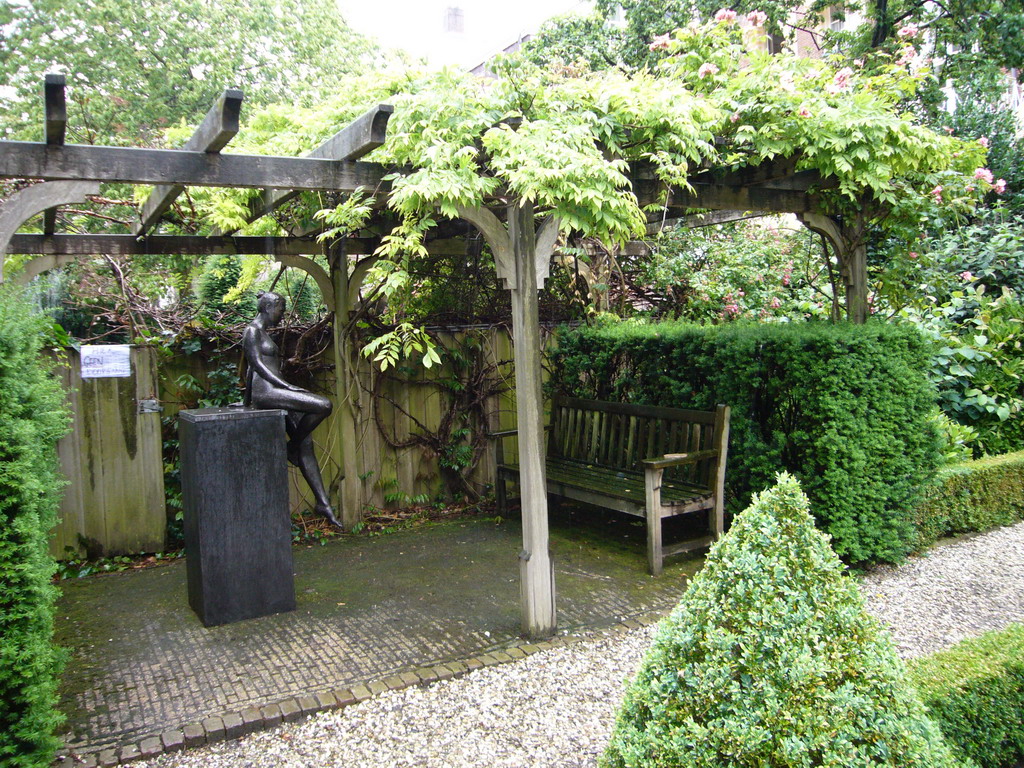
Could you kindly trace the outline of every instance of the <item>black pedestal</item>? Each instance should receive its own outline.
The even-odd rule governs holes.
[[[288,500],[285,412],[281,410],[254,410],[234,408],[210,408],[180,412],[179,432],[189,604],[207,627],[296,609]]]

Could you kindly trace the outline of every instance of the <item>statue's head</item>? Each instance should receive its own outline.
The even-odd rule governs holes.
[[[266,292],[260,291],[257,295],[258,302],[257,305],[259,313],[265,315],[272,324],[276,324],[283,317],[285,306],[285,300],[283,296],[273,292]]]

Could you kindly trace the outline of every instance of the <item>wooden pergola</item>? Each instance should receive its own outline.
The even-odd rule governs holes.
[[[380,199],[390,192],[385,176],[394,169],[359,159],[383,143],[392,107],[384,104],[373,108],[304,157],[253,156],[221,153],[238,130],[243,93],[227,89],[183,148],[174,150],[65,144],[65,81],[62,75],[45,76],[45,142],[0,142],[0,178],[41,180],[0,203],[0,282],[6,253],[33,256],[16,278],[20,283],[86,255],[181,254],[264,254],[312,276],[336,319],[350,317],[362,282],[374,262],[378,238],[358,233],[326,247],[328,270],[310,257],[326,252],[311,232],[279,237],[159,235],[154,231],[173,201],[188,185],[263,189],[248,218],[249,222],[271,213],[303,190],[342,193],[373,189]],[[559,223],[549,215],[538,222],[533,204],[497,198],[486,206],[459,209],[459,215],[478,229],[493,251],[497,272],[512,298],[515,380],[520,451],[523,545],[520,555],[523,632],[532,638],[550,636],[556,629],[554,577],[548,549],[548,521],[545,482],[538,290],[543,287],[559,237]],[[704,170],[689,178],[693,191],[670,190],[667,215],[684,216],[692,209],[741,212],[794,213],[833,244],[846,285],[848,315],[861,323],[867,315],[866,265],[862,223],[848,223],[821,213],[815,191],[830,186],[815,171],[796,171],[795,157],[737,170]],[[55,210],[100,193],[100,183],[155,184],[130,234],[57,234]],[[334,322],[338,417],[335,422],[341,454],[341,476],[336,489],[343,522],[349,527],[359,520],[355,414],[349,406],[349,351],[343,322]],[[665,198],[666,189],[649,168],[635,167],[630,179],[641,206]],[[456,239],[437,239],[426,242],[432,253],[459,253],[466,244]],[[43,234],[18,233],[19,227],[42,213]]]

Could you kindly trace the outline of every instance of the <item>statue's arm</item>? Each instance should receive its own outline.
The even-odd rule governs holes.
[[[246,359],[251,369],[263,379],[279,387],[294,391],[305,391],[301,388],[287,382],[279,375],[269,368],[263,358],[256,331],[249,325],[243,335],[243,348]]]

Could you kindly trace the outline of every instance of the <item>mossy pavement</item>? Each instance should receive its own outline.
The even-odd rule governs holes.
[[[414,527],[382,536],[348,536],[295,550],[297,611],[205,629],[187,605],[185,562],[64,582],[57,620],[57,641],[70,652],[62,683],[62,705],[67,717],[63,755],[87,756],[87,764],[112,764],[147,754],[236,735],[317,710],[339,706],[386,688],[426,682],[497,661],[511,660],[537,648],[520,637],[518,554],[522,535],[517,521],[476,518]],[[675,604],[702,559],[697,556],[673,558],[657,579],[646,574],[643,525],[628,517],[587,512],[570,520],[564,512],[551,520],[551,549],[555,567],[560,642],[666,612]]]

